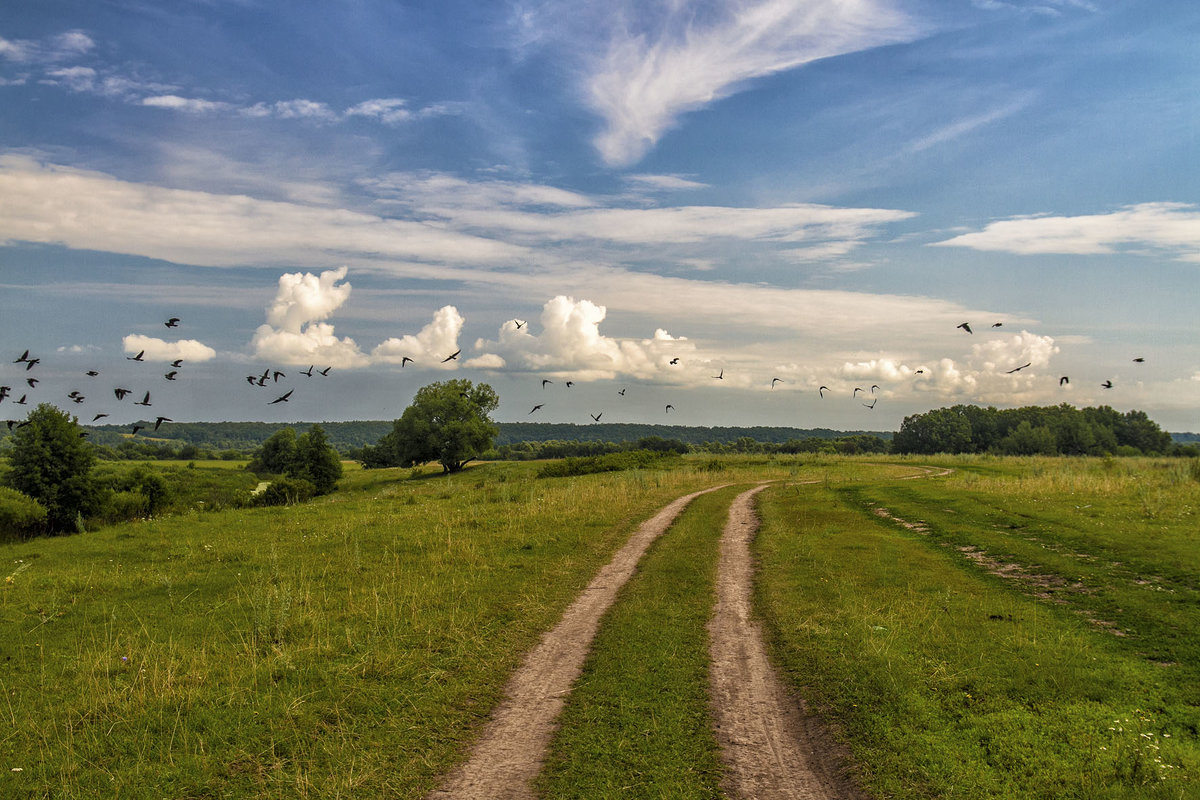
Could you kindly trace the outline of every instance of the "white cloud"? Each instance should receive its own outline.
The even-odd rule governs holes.
[[[97,71],[89,67],[70,67],[50,70],[46,72],[47,79],[42,82],[58,85],[62,85],[75,92],[86,92],[93,91],[96,85]]]
[[[295,99],[288,101],[280,101],[273,104],[272,109],[273,113],[280,118],[289,119],[300,118],[322,120],[334,120],[338,115],[324,103],[305,99]]]
[[[708,184],[695,181],[674,175],[635,174],[626,176],[625,181],[639,187],[654,190],[664,190],[673,191],[692,190],[708,188]]]
[[[350,283],[338,283],[346,277],[347,269],[343,267],[336,270],[328,270],[317,276],[310,273],[291,273],[280,276],[277,295],[267,311],[267,323],[257,329],[251,343],[256,357],[275,363],[298,365],[317,363],[343,368],[364,366],[369,361],[351,338],[337,338],[332,325],[322,322],[349,299],[351,288]]]
[[[1192,204],[1157,202],[1132,205],[1111,213],[1079,216],[1026,216],[989,223],[982,231],[963,234],[931,245],[1023,254],[1108,254],[1141,247],[1172,253],[1180,260],[1200,262],[1200,211]]]
[[[445,361],[448,356],[459,350],[458,339],[465,320],[454,306],[447,305],[435,312],[433,320],[415,335],[389,338],[375,347],[370,356],[373,363],[402,364],[404,357],[412,359],[417,365],[445,369],[456,369],[457,360]]]
[[[642,3],[607,9],[611,22],[603,52],[585,65],[585,102],[605,120],[605,129],[594,142],[603,159],[612,166],[637,162],[682,115],[733,93],[746,81],[786,70],[820,59],[915,38],[916,26],[886,0],[746,0],[704,7],[688,2],[667,2],[648,9]]]
[[[694,356],[696,347],[685,338],[675,338],[662,329],[656,330],[652,338],[639,340],[611,338],[600,333],[599,326],[607,314],[607,309],[592,302],[559,295],[545,303],[540,319],[540,333],[533,333],[528,324],[518,329],[511,319],[500,328],[498,342],[479,340],[475,346],[491,364],[507,364],[516,369],[569,377],[575,380],[598,380],[618,377],[659,378],[669,382],[681,382],[702,364]],[[686,358],[690,365],[676,368],[668,363],[674,357]]]
[[[77,57],[90,51],[95,45],[94,41],[82,31],[74,30],[45,38],[41,41],[25,40],[10,40],[0,37],[0,57],[13,62],[30,62],[51,63]]]
[[[260,200],[245,196],[172,189],[123,181],[102,173],[38,163],[26,156],[0,156],[0,241],[24,241],[63,244],[75,248],[119,252],[206,266],[272,265],[286,263],[320,266],[353,253],[361,260],[384,258],[469,264],[513,264],[528,256],[526,250],[507,243],[456,232],[437,225],[301,204]]]
[[[201,114],[227,110],[230,106],[226,103],[193,98],[186,98],[175,95],[160,95],[143,98],[140,103],[144,106],[162,108],[189,113]]]
[[[414,117],[414,112],[409,109],[406,100],[399,98],[381,98],[364,101],[346,110],[345,115],[349,117],[356,116],[375,118],[387,124],[397,124],[409,121]]]
[[[216,350],[196,340],[189,339],[170,342],[157,338],[136,334],[129,334],[122,339],[124,352],[131,354],[144,353],[144,361],[169,362],[179,359],[195,362],[204,362],[215,358]]]

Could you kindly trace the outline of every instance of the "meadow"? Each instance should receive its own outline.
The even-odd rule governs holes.
[[[778,664],[849,754],[864,788],[876,797],[1196,797],[1200,764],[1200,552],[1195,512],[1200,506],[1200,472],[1187,460],[701,456],[650,468],[539,478],[540,463],[482,463],[447,477],[439,469],[348,471],[336,493],[299,506],[233,509],[204,506],[82,534],[0,545],[5,580],[0,589],[0,797],[422,797],[460,760],[518,662],[637,524],[678,495],[720,483],[731,487],[698,499],[652,548],[608,615],[565,714],[539,789],[545,797],[719,796],[720,767],[707,716],[704,624],[711,609],[716,542],[733,493],[764,481],[777,481],[760,496],[758,605]],[[921,466],[952,468],[948,475],[904,480]],[[190,475],[194,487],[231,479]]]

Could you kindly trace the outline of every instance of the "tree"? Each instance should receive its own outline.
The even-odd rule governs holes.
[[[10,458],[10,470],[4,478],[7,485],[34,499],[46,509],[48,528],[55,532],[76,530],[78,518],[93,512],[100,493],[90,473],[95,459],[92,448],[81,436],[82,432],[77,421],[51,404],[42,403],[28,415],[25,425],[15,430]]]
[[[297,439],[294,428],[288,427],[279,430],[267,439],[246,468],[257,474],[273,474],[278,475],[287,473],[296,457]]]
[[[291,477],[309,481],[314,487],[317,495],[331,493],[343,472],[341,461],[337,451],[329,444],[326,434],[320,425],[314,424],[308,432],[300,436],[295,445],[294,455],[285,473]]]
[[[499,401],[495,391],[487,384],[474,385],[464,378],[427,385],[418,390],[412,403],[394,423],[392,431],[385,435],[374,448],[365,448],[364,466],[411,466],[436,460],[442,465],[444,473],[456,472],[490,448],[499,430],[488,415],[498,407]]]

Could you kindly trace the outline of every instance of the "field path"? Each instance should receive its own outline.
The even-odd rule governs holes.
[[[724,789],[730,797],[764,800],[784,799],[807,800],[862,797],[861,793],[839,772],[841,761],[834,753],[828,739],[804,713],[803,702],[782,684],[768,660],[760,624],[751,617],[753,586],[753,563],[750,546],[759,524],[753,507],[754,495],[767,486],[762,485],[741,494],[733,501],[721,542],[715,611],[708,627],[710,642],[710,695],[716,732],[726,770]]]
[[[678,498],[642,524],[565,612],[559,623],[543,636],[505,686],[505,698],[488,721],[467,762],[451,773],[430,798],[535,798],[531,783],[540,772],[554,727],[572,685],[581,672],[599,623],[651,543],[663,532],[695,497],[724,487],[716,486]]]

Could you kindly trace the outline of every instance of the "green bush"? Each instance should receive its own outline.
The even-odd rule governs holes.
[[[261,493],[254,497],[254,505],[261,506],[274,506],[298,504],[312,498],[316,493],[316,487],[309,481],[297,478],[280,477],[275,480]]]
[[[47,510],[35,500],[13,489],[0,486],[0,538],[18,537],[23,538],[42,532],[45,528],[47,520]]]
[[[124,490],[109,493],[98,515],[101,521],[108,524],[114,524],[131,520],[146,518],[149,514],[150,500],[147,496],[136,490]]]
[[[577,476],[596,473],[662,466],[678,458],[678,454],[671,450],[632,450],[591,457],[573,457],[546,464],[538,472],[538,478]]]

